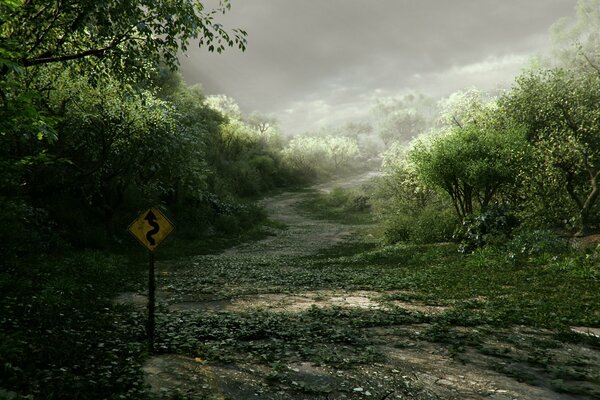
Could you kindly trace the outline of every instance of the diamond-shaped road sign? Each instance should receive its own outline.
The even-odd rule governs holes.
[[[150,251],[154,251],[163,240],[173,231],[175,227],[161,211],[156,208],[152,207],[140,215],[137,219],[133,221],[129,227],[129,232],[143,245]]]

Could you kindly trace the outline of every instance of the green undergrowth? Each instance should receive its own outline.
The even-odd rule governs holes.
[[[146,313],[135,312],[131,307],[115,304],[112,300],[121,292],[146,290],[148,253],[131,237],[131,243],[122,245],[111,254],[105,251],[65,249],[57,254],[33,256],[9,260],[0,270],[0,378],[0,398],[45,399],[79,398],[84,399],[148,399],[148,394],[141,367],[147,356],[145,333]],[[214,235],[200,239],[180,238],[177,231],[156,250],[156,259],[158,263],[188,255],[216,253],[241,242],[260,239],[284,227],[279,224],[268,222],[231,236]]]
[[[546,253],[516,257],[507,253],[505,248],[483,248],[470,255],[459,255],[455,245],[414,245],[398,244],[353,255],[327,259],[328,263],[356,271],[348,276],[349,287],[389,291],[387,299],[405,298],[408,294],[393,295],[394,290],[413,291],[415,298],[434,303],[454,305],[446,316],[452,323],[462,325],[484,323],[498,325],[520,324],[544,327],[558,327],[570,325],[600,326],[600,281],[598,277],[599,266],[596,253],[583,254],[570,251],[554,254]]]
[[[274,222],[227,239],[216,236],[194,241],[172,236],[157,250],[156,259],[172,266],[157,276],[157,283],[177,301],[202,301],[206,299],[228,299],[256,293],[291,293],[366,290],[384,309],[315,308],[296,313],[261,310],[237,312],[167,312],[162,304],[158,318],[157,342],[158,351],[200,357],[219,363],[255,362],[266,364],[306,361],[343,369],[385,361],[385,354],[370,329],[399,329],[421,324],[428,326],[421,335],[406,339],[440,344],[456,357],[468,359],[471,350],[494,357],[489,367],[534,383],[537,375],[497,363],[497,358],[511,357],[511,363],[529,363],[542,372],[555,390],[593,395],[598,384],[592,360],[581,360],[581,364],[556,352],[536,352],[536,347],[579,346],[600,349],[599,339],[570,333],[569,326],[600,327],[600,301],[599,248],[578,252],[561,245],[539,246],[541,235],[534,235],[535,247],[523,235],[502,246],[482,248],[471,254],[459,254],[456,244],[401,244],[382,246],[371,240],[351,239],[306,257],[254,253],[220,256],[177,257],[186,254],[212,254],[243,241],[256,240],[285,228]],[[54,257],[41,256],[11,264],[0,271],[0,383],[0,392],[47,399],[78,398],[84,399],[147,398],[141,366],[146,356],[143,312],[111,302],[118,292],[145,290],[146,253],[132,240],[132,251],[118,255],[92,251],[82,251]],[[504,350],[520,342],[509,334],[516,326],[556,332],[542,343],[530,336],[522,343],[523,351]],[[436,315],[402,310],[397,302],[412,302],[449,307]],[[577,379],[594,383],[589,387],[573,385],[570,380]],[[411,345],[399,339],[396,346]],[[560,373],[570,378],[561,380]]]
[[[173,237],[168,237],[157,251],[157,258],[167,260],[182,259],[186,257],[193,256],[211,254],[217,254],[231,247],[247,242],[260,240],[272,235],[276,235],[278,231],[286,229],[285,225],[276,221],[265,219],[250,227],[234,234],[220,234],[206,235],[199,237],[176,237],[177,231],[173,232]]]
[[[373,217],[371,211],[370,199],[368,195],[357,190],[334,188],[331,192],[325,193],[317,191],[313,191],[304,196],[304,200],[299,204],[299,208],[304,211],[309,213],[319,219],[330,220],[346,224],[373,224]]]
[[[340,308],[314,308],[298,313],[270,312],[266,310],[238,313],[227,312],[211,313],[203,313],[194,311],[160,315],[158,348],[164,353],[181,353],[215,362],[233,363],[238,362],[265,363],[282,362],[286,363],[308,361],[316,364],[333,366],[337,368],[347,368],[357,364],[366,364],[384,360],[384,355],[373,347],[373,342],[365,333],[364,328],[421,322],[428,318],[401,310],[386,312],[371,310],[352,310]]]
[[[0,385],[7,393],[20,394],[27,398],[60,399],[71,398],[104,399],[119,395],[134,399],[143,399],[145,395],[141,365],[144,357],[143,340],[144,332],[143,321],[132,316],[127,308],[114,305],[111,300],[118,291],[130,289],[142,271],[137,263],[129,261],[127,257],[92,251],[82,251],[59,257],[46,257],[20,262],[5,269],[0,273],[0,307],[2,311],[0,319]]]
[[[210,258],[198,258],[192,268],[165,278],[174,287],[180,289],[180,298],[184,299],[199,292],[207,293],[218,298],[228,298],[255,293],[274,292],[292,293],[315,290],[360,290],[379,291],[386,300],[417,300],[432,304],[453,306],[445,315],[449,322],[462,325],[491,324],[501,326],[516,324],[553,328],[571,325],[600,326],[600,282],[596,274],[598,269],[594,253],[586,254],[568,251],[557,254],[524,255],[514,258],[503,248],[483,248],[470,255],[459,254],[455,244],[419,245],[402,244],[380,247],[359,242],[331,248],[315,256],[294,257],[282,256]]]
[[[208,312],[186,311],[165,313],[160,316],[160,350],[167,353],[180,353],[218,363],[256,363],[266,365],[284,365],[297,362],[307,362],[337,368],[351,368],[387,362],[386,353],[377,332],[385,331],[385,346],[416,349],[432,346],[461,362],[504,374],[519,381],[550,388],[554,391],[593,397],[600,393],[599,363],[600,339],[571,332],[570,326],[600,327],[600,282],[597,275],[597,249],[579,253],[564,246],[525,248],[519,240],[500,247],[486,247],[469,254],[460,254],[455,244],[418,245],[404,244],[381,246],[371,242],[343,242],[311,256],[246,257],[217,259],[200,259],[194,268],[165,278],[179,289],[185,281],[192,285],[180,293],[182,300],[200,291],[216,298],[234,298],[255,293],[282,293],[299,294],[324,290],[322,300],[327,300],[328,290],[351,296],[354,290],[367,290],[370,297],[386,307],[379,309],[340,308],[314,308],[298,313],[263,310],[236,312]],[[441,312],[433,314],[422,311],[408,311],[402,308],[402,302],[447,306]]]

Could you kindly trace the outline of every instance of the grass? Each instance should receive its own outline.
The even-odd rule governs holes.
[[[255,292],[299,293],[314,290],[367,290],[383,293],[382,301],[407,300],[405,291],[412,294],[408,300],[452,306],[446,313],[432,315],[396,308],[382,309],[314,308],[297,313],[265,310],[208,313],[195,311],[164,312],[159,319],[161,351],[208,359],[212,363],[249,363],[269,365],[306,362],[338,369],[349,369],[386,362],[386,355],[370,329],[392,329],[385,342],[398,347],[435,343],[452,357],[466,364],[474,362],[523,382],[550,387],[555,391],[592,396],[597,395],[600,384],[596,359],[583,359],[581,354],[570,350],[575,344],[600,352],[600,340],[568,333],[571,325],[600,326],[597,304],[600,300],[598,281],[581,278],[550,265],[541,265],[537,257],[515,263],[507,260],[501,250],[486,250],[485,265],[479,260],[480,254],[460,255],[454,245],[401,245],[378,247],[365,243],[357,245],[344,244],[328,249],[318,256],[250,259],[238,258],[220,259],[193,274],[196,280],[190,286],[190,277],[182,273],[165,278],[177,288],[188,282],[183,297],[212,288],[211,295],[217,298],[233,298]],[[409,326],[427,324],[420,335],[411,335]],[[578,255],[566,253],[553,262]],[[272,375],[280,377],[276,370]]]
[[[308,193],[298,207],[302,210],[309,213],[319,219],[336,221],[345,224],[355,225],[360,224],[373,224],[373,219],[370,211],[369,196],[358,191],[335,188],[330,192],[325,194],[314,190]]]
[[[225,312],[204,314],[195,312],[180,313],[177,318],[163,314],[160,319],[161,338],[158,345],[165,353],[183,353],[217,362],[256,362],[269,364],[275,362],[289,363],[303,361],[309,361],[319,365],[330,365],[339,368],[348,368],[357,364],[365,364],[384,360],[384,355],[371,347],[372,343],[362,329],[373,326],[400,324],[418,322],[421,318],[399,310],[395,314],[337,308],[327,309],[313,308],[301,313],[270,312],[265,310],[242,313]]]
[[[340,308],[314,308],[298,313],[263,310],[209,313],[195,311],[165,312],[160,319],[160,347],[166,353],[180,353],[209,360],[214,363],[257,363],[267,365],[307,362],[339,369],[385,363],[386,356],[369,329],[389,328],[393,330],[417,324],[427,324],[427,328],[419,335],[414,336],[399,329],[389,342],[399,347],[410,345],[406,340],[435,343],[445,349],[449,355],[465,363],[473,362],[473,351],[485,357],[485,368],[498,371],[519,381],[551,387],[557,391],[593,396],[597,394],[600,378],[594,359],[586,360],[566,350],[577,343],[590,349],[600,350],[600,340],[568,333],[571,325],[600,326],[600,316],[597,305],[600,301],[600,286],[598,281],[555,266],[582,255],[568,251],[551,257],[544,254],[515,260],[507,256],[502,249],[487,248],[470,255],[459,254],[454,244],[420,245],[402,244],[381,247],[369,242],[342,242],[314,256],[296,257],[235,257],[198,259],[198,267],[187,269],[182,265],[164,280],[180,290],[177,295],[182,299],[202,293],[221,299],[234,298],[255,293],[297,293],[322,290],[365,290],[382,293],[381,302],[403,300],[451,306],[444,314],[432,315],[395,308],[372,310]],[[550,329],[556,333],[546,338],[544,329]],[[523,334],[527,328],[539,333]]]

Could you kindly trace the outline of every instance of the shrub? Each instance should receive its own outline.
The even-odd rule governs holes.
[[[411,233],[411,241],[424,244],[429,243],[446,242],[451,240],[454,231],[457,224],[457,220],[451,209],[444,209],[440,210],[433,207],[426,207],[417,217]]]
[[[443,242],[451,240],[453,232],[457,223],[456,218],[451,210],[447,209],[441,209],[431,206],[422,209],[419,213],[413,215],[403,214],[397,214],[385,221],[385,226],[384,239],[386,243],[409,242],[421,244]]]
[[[546,254],[557,255],[567,250],[568,246],[566,242],[550,231],[546,230],[525,230],[515,235],[513,239],[506,243],[506,252],[510,258],[527,258],[541,256]]]
[[[508,207],[496,205],[491,207],[477,214],[474,213],[466,216],[462,224],[454,233],[454,238],[460,242],[459,251],[465,253],[470,253],[476,249],[488,244],[497,245],[504,243],[509,239],[512,231],[518,224],[518,220],[509,211]]]
[[[365,211],[369,209],[370,209],[369,196],[363,195],[358,195],[354,197],[353,196],[351,203],[351,208],[356,211]]]
[[[38,254],[46,251],[57,241],[57,237],[53,234],[52,230],[56,226],[50,219],[46,211],[32,206],[23,201],[15,199],[0,198],[0,218],[2,221],[2,226],[0,230],[0,257],[9,257],[20,256],[30,254]]]
[[[392,244],[400,242],[404,242],[409,241],[411,234],[411,227],[415,219],[405,214],[398,214],[391,217],[384,221],[385,228],[384,233],[384,241],[388,244]]]
[[[327,207],[336,208],[345,211],[366,211],[370,209],[370,197],[367,195],[357,191],[337,187],[323,197],[323,202]]]

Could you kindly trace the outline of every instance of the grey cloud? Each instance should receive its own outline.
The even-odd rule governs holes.
[[[485,80],[507,80],[518,71],[519,64],[497,62],[499,69],[479,70],[466,67],[509,57],[514,61],[547,48],[547,30],[558,17],[572,15],[577,0],[262,0],[233,0],[231,11],[220,19],[227,27],[240,27],[248,31],[249,44],[245,54],[230,48],[223,55],[211,54],[202,49],[190,49],[188,57],[181,59],[183,73],[189,84],[200,82],[209,94],[223,93],[236,98],[244,110],[280,114],[284,127],[293,131],[309,130],[314,124],[310,119],[322,113],[332,116],[332,121],[344,117],[346,108],[355,114],[357,109],[365,108],[364,101],[377,90],[381,93],[391,94],[412,88],[427,90],[437,95],[467,85],[496,84]],[[295,115],[287,109],[304,110]],[[328,120],[325,114],[319,121]]]

